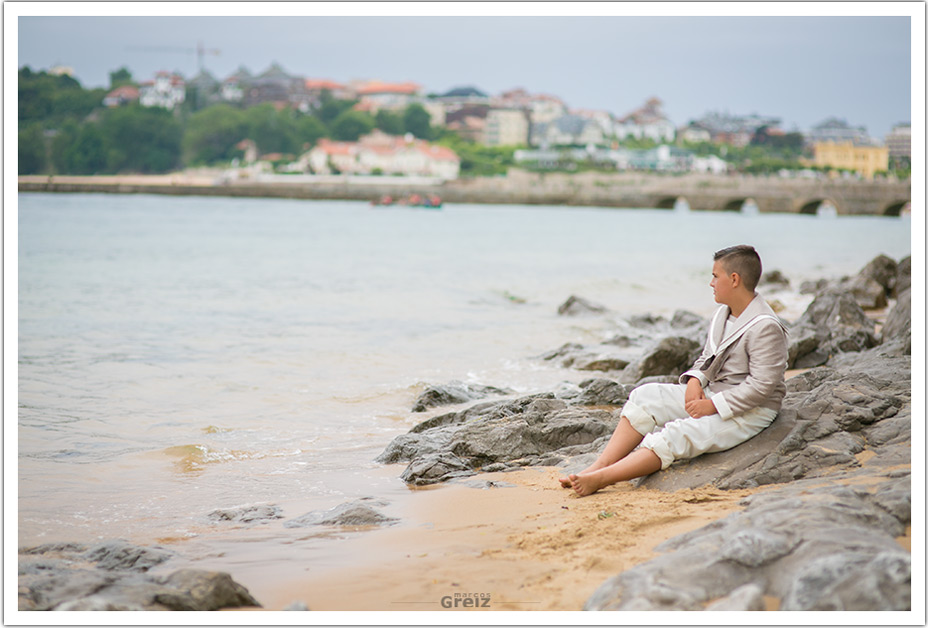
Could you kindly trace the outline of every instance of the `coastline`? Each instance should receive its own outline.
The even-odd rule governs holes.
[[[738,212],[752,203],[756,212],[815,214],[823,201],[828,201],[838,214],[899,216],[911,199],[911,181],[863,181],[792,179],[738,175],[719,176],[694,174],[598,173],[536,173],[513,169],[506,176],[448,180],[420,177],[279,175],[249,173],[244,171],[201,169],[158,175],[22,175],[18,177],[18,192],[140,194],[242,198],[275,198],[309,200],[340,200],[374,202],[385,196],[436,195],[445,203],[516,205],[548,205],[585,207],[674,209],[681,198],[691,210],[704,211]]]

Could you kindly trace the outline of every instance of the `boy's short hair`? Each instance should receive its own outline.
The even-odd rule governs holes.
[[[744,245],[737,245],[717,251],[712,260],[721,262],[728,273],[738,273],[747,289],[753,293],[760,279],[762,272],[762,264],[758,253],[752,246]]]

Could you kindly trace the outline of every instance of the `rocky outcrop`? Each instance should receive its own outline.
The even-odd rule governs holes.
[[[601,444],[597,440],[612,434],[618,419],[612,409],[594,408],[590,406],[613,406],[626,400],[628,388],[615,382],[593,379],[584,382],[575,390],[566,391],[560,399],[553,393],[527,396],[515,400],[481,403],[465,410],[434,417],[418,424],[408,433],[395,438],[377,460],[383,463],[409,463],[401,477],[406,483],[419,485],[435,483],[474,474],[477,469],[487,471],[541,464],[555,464],[568,457],[597,449]]]
[[[415,401],[412,410],[414,412],[423,412],[435,407],[460,404],[492,396],[502,396],[512,394],[512,390],[474,384],[468,384],[457,381],[453,381],[446,385],[437,385],[428,387]]]
[[[834,354],[848,352],[856,352],[875,346],[878,342],[875,331],[875,322],[866,315],[853,297],[849,294],[833,288],[828,288],[817,296],[797,322],[790,328],[789,343],[789,359],[788,363],[790,368],[808,368],[824,364]]]
[[[151,611],[177,610],[196,611],[261,605],[241,585],[233,581],[227,573],[185,569],[165,575],[148,575],[149,569],[168,560],[173,554],[160,548],[137,547],[123,541],[111,541],[92,547],[71,543],[44,545],[21,549],[19,557],[19,610],[94,611],[100,610]]]
[[[676,377],[691,367],[700,354],[703,344],[681,336],[673,336],[663,338],[647,348],[640,357],[625,367],[620,375],[620,380],[624,383],[633,384],[645,378],[656,376],[667,376]]]
[[[220,522],[226,522],[250,524],[255,523],[267,523],[273,520],[282,518],[281,510],[279,506],[271,504],[257,504],[234,507],[225,509],[217,509],[209,513],[208,517],[211,521]]]
[[[674,538],[655,548],[663,555],[608,579],[588,600],[584,610],[761,610],[767,597],[778,610],[908,610],[911,606],[911,556],[895,539],[904,535],[910,520],[911,483],[908,470],[898,469],[877,482],[853,473],[835,476],[825,483],[820,480],[800,480],[777,490],[752,495],[741,501],[744,510],[697,530]]]

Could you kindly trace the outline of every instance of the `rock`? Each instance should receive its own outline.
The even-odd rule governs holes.
[[[802,480],[775,490],[757,493],[742,500],[745,509],[706,526],[671,539],[654,548],[661,555],[606,580],[586,602],[584,610],[701,610],[708,604],[707,610],[762,608],[763,595],[782,599],[781,610],[907,610],[910,606],[910,555],[895,540],[907,524],[881,506],[877,497],[890,492],[911,494],[905,478],[884,478],[855,486],[852,476],[838,476],[826,484],[818,480]],[[846,477],[850,485],[840,482]]]
[[[876,345],[875,323],[869,319],[854,299],[848,294],[829,289],[816,297],[790,331],[789,350],[791,361],[789,368],[808,368],[824,364],[831,355],[844,352],[859,351]],[[815,349],[810,351],[812,335],[815,339]]]
[[[884,343],[888,340],[901,338],[911,340],[911,290],[906,290],[899,295],[896,303],[887,316],[881,331],[881,338]]]
[[[891,296],[895,298],[910,289],[911,281],[911,256],[907,256],[900,261],[897,266],[897,272]]]
[[[885,287],[873,279],[868,277],[858,276],[851,281],[844,289],[851,294],[858,304],[864,310],[875,310],[885,308],[887,304],[887,293]]]
[[[454,381],[446,385],[438,385],[427,388],[416,400],[412,408],[412,412],[423,412],[431,408],[448,405],[460,404],[492,396],[501,396],[511,394],[512,390],[498,388],[491,386],[485,386],[473,384],[466,384],[458,381]]]
[[[145,572],[151,567],[165,561],[170,554],[160,549],[132,546],[123,541],[109,541],[90,548],[77,544],[57,544],[25,549],[20,552],[19,610],[95,611],[102,610],[137,611],[191,610],[217,610],[221,608],[260,605],[242,586],[234,582],[228,574],[195,570],[176,571],[166,576],[153,576]]]
[[[606,307],[589,301],[583,298],[571,295],[558,309],[558,314],[572,316],[596,314],[602,314],[608,311]]]
[[[189,569],[185,569],[174,572],[160,581],[172,591],[156,594],[154,598],[155,602],[171,610],[196,611],[208,611],[229,608],[260,605],[249,593],[246,588],[233,581],[229,574],[220,572],[211,572]]]
[[[832,283],[825,279],[820,279],[813,281],[805,281],[800,284],[800,288],[799,290],[801,294],[818,294],[828,288]]]
[[[339,526],[375,526],[392,525],[399,520],[386,516],[376,510],[373,506],[382,506],[386,503],[368,498],[342,504],[326,511],[313,511],[288,521],[283,524],[285,528],[299,528],[318,525]]]
[[[592,409],[585,405],[613,405],[627,393],[627,388],[608,380],[589,380],[581,386],[581,392],[568,403],[550,393],[523,397],[519,399],[479,404],[460,412],[436,417],[413,427],[410,433],[397,437],[377,459],[382,462],[410,461],[401,478],[408,483],[419,485],[440,482],[473,474],[477,469],[497,470],[547,461],[555,465],[566,457],[586,452],[589,447],[598,446],[597,439],[611,435],[618,420],[612,411]]]
[[[697,314],[684,310],[677,310],[674,313],[670,321],[671,328],[675,329],[688,328],[703,325],[708,323],[709,319],[703,317]]]
[[[790,280],[780,271],[775,269],[764,273],[763,273],[758,286],[768,286],[772,288],[788,288],[790,285]]]
[[[879,255],[872,260],[858,273],[857,277],[862,278],[870,279],[874,281],[884,289],[886,295],[892,295],[894,290],[898,271],[898,265],[895,260],[885,255]]]
[[[558,349],[544,354],[540,357],[545,360],[558,360],[563,367],[589,371],[621,371],[634,359],[626,354],[615,353],[610,346],[588,347],[574,343],[567,343]]]
[[[571,404],[586,406],[602,406],[607,405],[622,406],[627,400],[632,388],[609,379],[598,378],[585,380],[580,383],[581,393],[571,400]]]
[[[702,345],[692,340],[681,337],[667,337],[660,340],[644,351],[642,355],[623,370],[620,379],[623,383],[635,383],[643,378],[655,375],[665,375],[678,376],[691,367],[697,358]]]
[[[727,596],[712,603],[706,607],[705,611],[765,611],[766,605],[763,596],[763,589],[760,585],[754,584],[747,584],[736,589]]]
[[[282,518],[280,506],[271,504],[260,504],[254,505],[239,506],[227,509],[218,509],[214,510],[207,515],[210,520],[223,522],[248,523],[252,523],[257,522],[266,523],[273,520]]]
[[[126,570],[145,571],[168,560],[173,554],[160,548],[150,548],[135,546],[125,541],[117,540],[103,543],[93,547],[81,555],[82,559],[90,562],[94,562],[98,568],[108,570]]]

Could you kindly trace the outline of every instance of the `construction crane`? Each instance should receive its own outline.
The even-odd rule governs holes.
[[[205,54],[220,55],[220,49],[205,49],[202,42],[198,42],[196,48],[191,48],[175,46],[127,46],[126,51],[151,52],[197,54],[197,65],[198,73],[203,73],[203,58]]]

